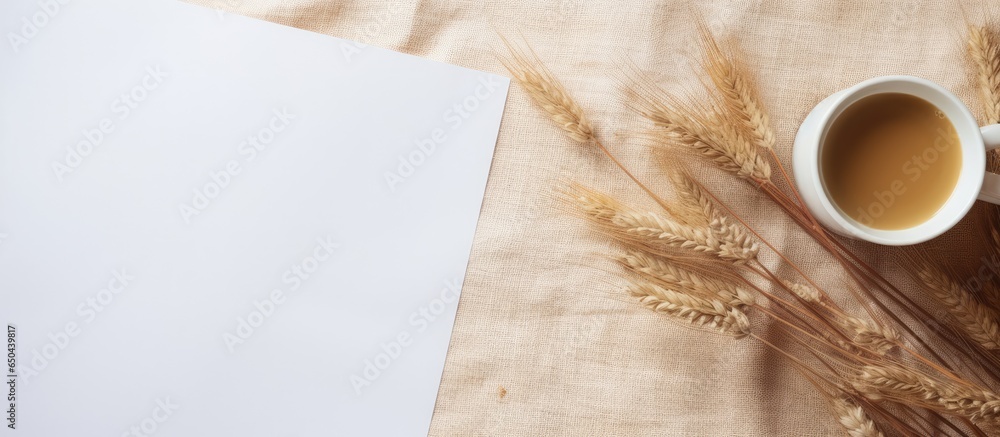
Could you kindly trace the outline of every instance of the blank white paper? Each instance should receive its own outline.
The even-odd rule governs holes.
[[[2,436],[291,436],[424,435],[428,431],[509,84],[505,78],[169,0],[10,0],[0,3],[0,27],[7,45],[0,48],[0,321],[8,332],[8,357],[16,360],[4,394],[14,390],[14,430],[7,419]]]

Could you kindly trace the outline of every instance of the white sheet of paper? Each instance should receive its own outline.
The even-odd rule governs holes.
[[[505,78],[169,0],[10,0],[0,3],[0,31],[8,45],[0,48],[0,319],[15,347],[15,431],[5,425],[2,436],[282,436],[423,435],[428,431],[509,84]]]

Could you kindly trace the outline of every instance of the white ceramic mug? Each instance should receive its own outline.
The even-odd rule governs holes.
[[[924,242],[940,235],[954,226],[965,216],[977,199],[1000,205],[1000,176],[985,171],[986,151],[1000,147],[1000,124],[981,129],[974,116],[961,100],[944,88],[927,80],[910,76],[885,76],[868,80],[832,95],[818,104],[806,118],[796,136],[793,152],[793,169],[798,189],[808,208],[823,225],[841,235],[886,245],[908,245]],[[831,126],[847,107],[866,97],[881,93],[902,93],[919,97],[931,103],[944,113],[954,126],[958,135],[962,153],[962,167],[955,189],[937,213],[923,223],[910,228],[898,230],[882,230],[869,227],[861,223],[835,205],[824,185],[820,160],[826,137]]]

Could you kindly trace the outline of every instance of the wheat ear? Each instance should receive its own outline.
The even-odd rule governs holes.
[[[649,111],[643,111],[644,115],[656,124],[657,128],[653,133],[669,144],[674,144],[691,151],[707,160],[722,170],[759,184],[770,180],[771,168],[765,157],[758,153],[758,148],[731,124],[716,115],[706,116],[704,111],[693,109],[682,109],[660,106]]]
[[[743,263],[756,259],[759,249],[759,247],[755,240],[748,234],[742,226],[734,223],[730,223],[726,217],[721,216],[710,222],[709,229],[714,238],[722,243],[720,249],[722,253],[729,254],[728,259]],[[724,255],[719,257],[727,259]]]
[[[628,288],[629,293],[635,297],[639,298],[642,304],[655,311],[696,326],[711,328],[720,333],[739,338],[743,338],[750,334],[750,322],[743,312],[716,299],[706,299],[688,295],[645,282],[636,282]]]
[[[785,286],[789,290],[804,301],[811,303],[821,303],[821,295],[817,289],[809,285],[801,283],[784,280],[782,282]]]
[[[853,344],[848,344],[832,334],[826,337],[836,342],[847,350],[855,351],[859,348],[867,350],[878,355],[884,355],[902,341],[902,337],[890,327],[883,327],[869,321],[850,316],[834,315],[833,320],[847,335],[851,340]],[[785,287],[804,301],[825,306],[819,291],[810,285],[783,280]]]
[[[969,26],[968,50],[976,68],[977,78],[980,93],[986,112],[987,118],[986,122],[990,124],[1000,123],[1000,46],[994,33],[989,29],[985,27]]]
[[[693,227],[708,226],[715,219],[721,216],[709,193],[684,170],[680,169],[671,169],[669,174],[674,190],[678,197],[678,202],[672,203],[670,213],[686,224]]]
[[[595,140],[594,130],[583,110],[570,96],[563,85],[544,65],[536,56],[526,54],[513,48],[510,44],[506,44],[511,54],[511,59],[505,59],[503,63],[513,77],[526,91],[528,95],[549,117],[556,124],[572,139],[578,142],[583,143]]]
[[[673,215],[692,227],[707,226],[712,235],[727,246],[729,251],[738,251],[744,248],[751,248],[755,253],[757,249],[756,243],[743,226],[730,222],[726,216],[721,213],[715,204],[712,195],[684,169],[678,169],[670,174],[679,202],[674,202],[675,209],[670,211]]]
[[[861,348],[880,355],[884,355],[900,343],[902,338],[896,331],[889,327],[883,327],[871,322],[859,318],[847,316],[842,318],[837,317],[837,322],[848,334],[854,344]]]
[[[696,229],[677,222],[654,212],[641,212],[625,206],[608,196],[579,186],[570,188],[569,193],[585,214],[603,229],[622,240],[641,243],[655,247],[664,246],[709,255],[725,261],[740,265],[755,259],[759,250],[757,245],[751,238],[734,238],[742,235],[731,227],[735,227],[723,221],[714,221],[710,227],[705,229]]]
[[[707,230],[695,229],[681,224],[654,212],[642,212],[625,210],[619,212],[611,222],[627,234],[635,236],[654,244],[659,243],[667,246],[706,254],[737,264],[744,264],[757,258],[758,245],[750,239],[737,240],[731,239],[736,233],[732,231],[732,226],[716,220]]]
[[[982,290],[983,298],[991,307],[996,309],[1000,309],[1000,288],[995,283],[991,282],[984,282]]]
[[[705,277],[643,252],[630,249],[619,261],[624,267],[653,281],[667,288],[672,288],[705,298],[720,299],[727,304],[737,308],[754,305],[755,301],[753,296],[732,284],[725,281]]]
[[[996,424],[1000,422],[1000,398],[994,393],[984,389],[942,381],[915,370],[892,364],[863,366],[854,388],[871,400],[889,399],[898,402],[969,417],[973,420]]]
[[[958,323],[964,333],[982,347],[987,350],[1000,350],[1000,324],[998,324],[997,313],[976,300],[974,296],[944,273],[925,265],[918,273],[918,277],[927,286],[935,300],[942,304]]]
[[[725,107],[733,117],[734,121],[738,121],[746,130],[756,146],[767,149],[773,149],[775,142],[775,135],[771,127],[769,117],[759,101],[754,83],[747,75],[746,71],[737,64],[725,54],[713,36],[706,28],[702,27],[701,33],[705,54],[705,69],[722,98]]]
[[[866,413],[863,408],[855,403],[850,399],[843,396],[835,398],[831,401],[833,409],[840,423],[850,437],[884,437],[884,435],[878,428],[872,419]]]

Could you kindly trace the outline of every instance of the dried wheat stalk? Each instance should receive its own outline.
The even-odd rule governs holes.
[[[702,110],[691,108],[667,108],[660,105],[647,108],[644,114],[656,123],[660,130],[656,131],[670,144],[678,145],[694,152],[723,170],[758,184],[769,182],[771,177],[771,168],[766,158],[758,152],[758,148],[743,132],[731,125],[719,123],[724,117],[714,114],[707,114]]]
[[[869,321],[854,317],[837,318],[838,323],[850,336],[853,344],[863,349],[871,351],[879,355],[884,355],[901,343],[902,339],[900,335],[892,328],[875,324]]]
[[[879,355],[883,355],[902,342],[902,337],[894,329],[855,317],[844,315],[838,311],[834,311],[838,314],[831,318],[850,338],[852,344],[844,346],[858,347],[875,353]],[[826,306],[818,290],[808,285],[789,281],[783,281],[784,285],[793,293],[806,302]]]
[[[915,370],[896,365],[870,365],[861,369],[854,387],[871,400],[892,399],[915,403],[929,409],[967,416],[974,420],[995,423],[1000,417],[1000,397],[992,392],[939,379]]]
[[[712,221],[722,217],[710,196],[686,171],[680,169],[669,174],[676,195],[684,201],[671,204],[670,214],[689,226],[696,227],[708,226]]]
[[[751,306],[755,303],[754,297],[736,285],[723,280],[705,277],[696,273],[688,271],[662,259],[644,252],[632,249],[627,251],[618,261],[629,270],[641,275],[651,281],[667,288],[677,289],[700,297],[718,299],[736,308]]]
[[[720,92],[726,110],[731,117],[726,117],[736,120],[749,134],[750,138],[756,147],[771,150],[775,144],[775,136],[768,116],[758,98],[755,84],[749,78],[745,69],[738,65],[735,60],[725,55],[718,43],[711,35],[706,28],[701,27],[703,45],[706,52],[705,61],[705,69],[715,86]]]
[[[631,295],[639,298],[641,303],[657,312],[669,315],[676,319],[685,321],[693,325],[715,329],[720,333],[739,338],[746,337],[750,332],[750,324],[745,314],[741,311],[719,300],[699,298],[644,282],[636,281],[628,290]]]
[[[862,407],[857,405],[849,398],[845,396],[838,396],[832,400],[832,406],[839,421],[850,437],[884,437],[884,435],[873,421],[868,416]]]
[[[917,272],[919,277],[931,292],[932,296],[952,315],[961,329],[980,346],[987,350],[1000,350],[1000,323],[996,312],[977,301],[973,295],[943,272],[926,265]]]
[[[807,284],[785,280],[783,283],[789,290],[804,301],[817,304],[821,302],[821,296],[818,290]]]
[[[722,260],[743,264],[756,258],[758,249],[756,244],[740,230],[736,229],[723,219],[715,220],[706,228],[698,229],[685,225],[654,212],[641,212],[624,206],[604,194],[578,188],[576,200],[584,211],[599,224],[627,238],[653,246],[666,246],[706,254]]]
[[[983,121],[988,124],[1000,123],[1000,43],[994,30],[986,26],[970,26],[968,28],[969,33],[968,42],[968,52],[976,72],[976,79],[986,117]],[[987,168],[992,172],[1000,171],[1000,155],[995,151],[987,154],[988,162]]]
[[[969,26],[968,52],[976,69],[976,76],[981,99],[986,112],[986,122],[990,124],[1000,123],[1000,42],[998,42],[994,33],[989,27]]]
[[[513,58],[503,63],[513,77],[525,90],[531,99],[535,102],[545,111],[552,121],[566,133],[569,138],[581,143],[595,140],[594,130],[581,107],[570,97],[563,84],[553,76],[543,64],[536,62],[526,54],[512,49],[508,43]]]

